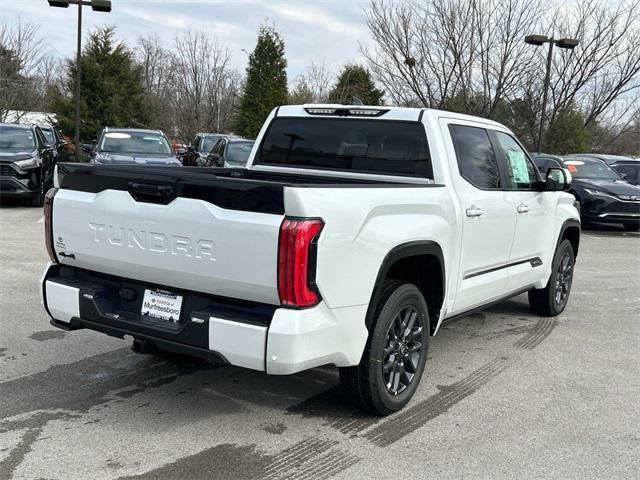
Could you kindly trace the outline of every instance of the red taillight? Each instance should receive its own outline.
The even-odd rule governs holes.
[[[320,298],[315,288],[311,283],[315,276],[315,257],[315,248],[314,241],[319,235],[324,225],[322,219],[293,219],[285,218],[280,228],[278,252],[278,293],[283,306],[298,308],[302,308],[314,306],[319,302]]]
[[[52,216],[53,212],[53,203],[54,197],[57,192],[57,188],[51,188],[46,194],[44,200],[44,214],[45,236],[46,249],[52,262],[57,262],[55,251],[53,245]]]

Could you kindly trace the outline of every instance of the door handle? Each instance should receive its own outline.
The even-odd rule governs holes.
[[[483,209],[473,205],[466,209],[466,216],[469,217],[478,217],[484,214]]]
[[[523,203],[522,203],[517,206],[517,212],[520,213],[527,213],[530,209],[531,208],[527,205]]]

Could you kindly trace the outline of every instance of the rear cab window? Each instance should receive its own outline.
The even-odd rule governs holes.
[[[410,121],[334,118],[278,117],[273,120],[266,133],[258,150],[254,165],[289,167],[307,169],[428,178],[433,180],[433,173],[428,143],[423,123]]]

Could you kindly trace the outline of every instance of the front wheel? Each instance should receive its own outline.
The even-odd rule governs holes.
[[[556,316],[563,312],[568,302],[573,279],[573,274],[575,262],[575,255],[570,240],[564,239],[557,248],[552,265],[552,272],[546,287],[542,289],[536,289],[529,291],[528,295],[530,307],[534,313],[544,316]]]
[[[375,307],[374,322],[360,364],[355,367],[340,368],[340,381],[343,388],[353,401],[366,410],[379,415],[388,415],[403,408],[413,396],[420,382],[427,358],[429,335],[429,318],[427,306],[422,294],[415,285],[396,280],[389,280],[384,283],[380,297]]]

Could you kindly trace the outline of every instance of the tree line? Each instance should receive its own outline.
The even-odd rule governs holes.
[[[444,109],[494,119],[509,126],[532,151],[537,142],[547,48],[524,44],[523,36],[533,33],[580,39],[580,45],[573,51],[556,49],[552,66],[544,150],[554,154],[589,150],[636,154],[640,152],[640,0],[587,0],[568,6],[565,2],[551,7],[543,0],[443,0],[413,1],[374,0],[363,10],[370,37],[360,46],[363,64],[347,64],[336,73],[324,64],[311,63],[304,73],[289,82],[284,39],[274,26],[261,26],[255,47],[249,54],[246,70],[242,73],[231,67],[231,52],[209,33],[187,30],[166,44],[155,34],[140,37],[134,46],[118,41],[114,28],[102,28],[91,33],[82,51],[82,139],[93,138],[102,125],[160,128],[174,138],[187,140],[198,131],[232,132],[254,138],[270,110],[276,105],[315,102],[347,103],[356,95],[366,104],[387,104]],[[73,133],[76,60],[57,60],[47,55],[35,25],[21,23],[13,27],[0,27],[0,122],[8,109],[53,111],[65,133]]]

